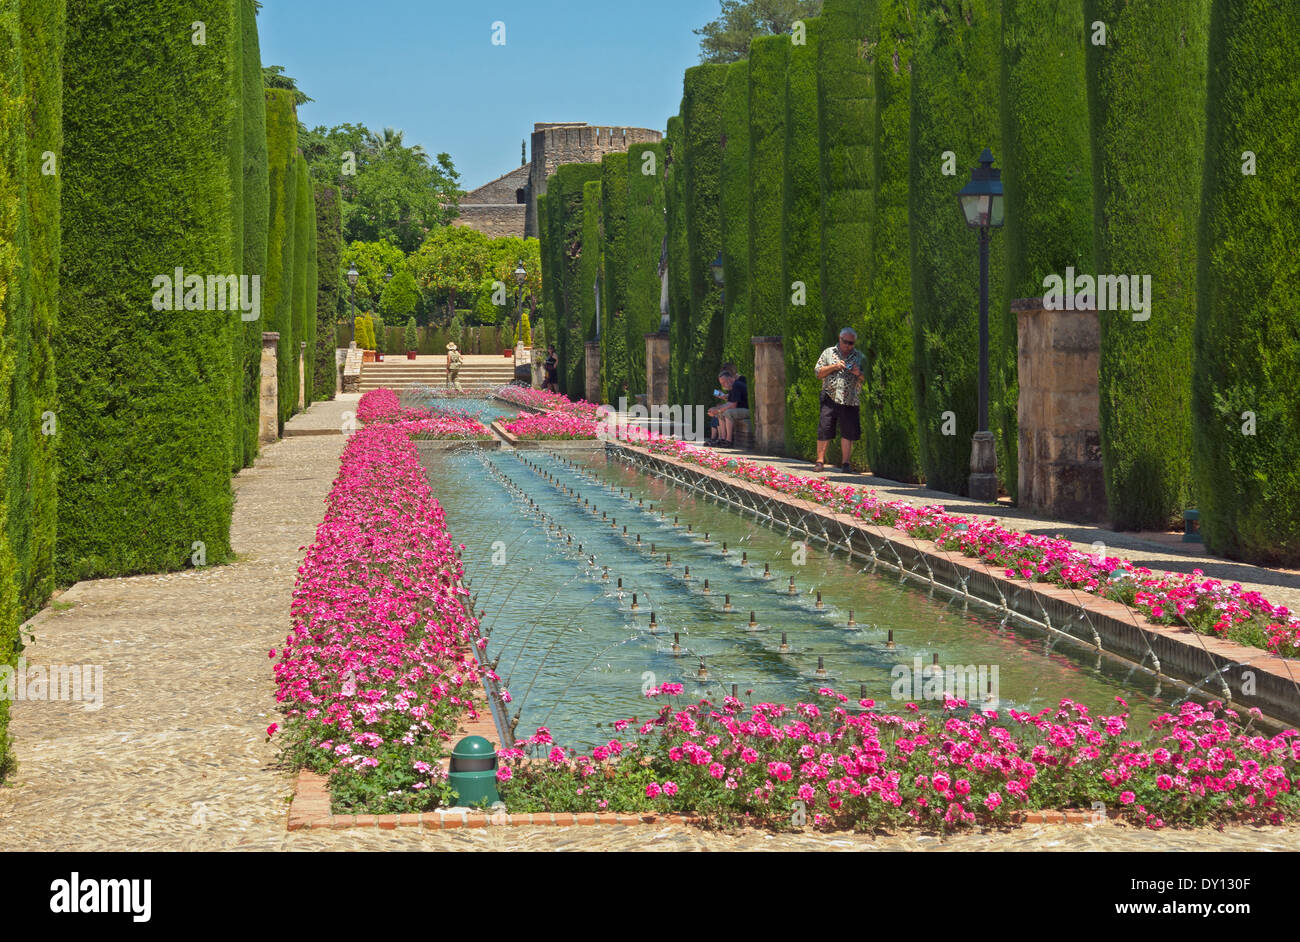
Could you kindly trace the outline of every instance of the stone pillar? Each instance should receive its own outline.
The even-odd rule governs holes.
[[[298,394],[298,410],[301,411],[305,409],[305,390],[306,382],[305,371],[306,359],[305,355],[306,347],[306,341],[300,342],[299,373],[300,380]]]
[[[262,350],[260,370],[259,443],[268,444],[277,441],[279,437],[278,410],[278,383],[277,348],[280,336],[278,332],[262,332]]]
[[[1080,522],[1100,522],[1106,519],[1106,502],[1099,433],[1099,331],[1097,311],[1044,310],[1041,298],[1018,299],[1011,304],[1018,323],[1018,505],[1043,512],[1053,517]]]
[[[655,405],[668,405],[669,393],[669,334],[660,332],[645,334],[646,348],[646,372],[647,404],[651,407]]]
[[[783,337],[752,337],[755,353],[753,382],[749,389],[749,395],[755,450],[761,453],[783,454],[785,445],[786,381]]]
[[[599,341],[590,341],[585,343],[585,398],[588,402],[600,404],[601,400],[600,388],[601,364],[601,345]]]

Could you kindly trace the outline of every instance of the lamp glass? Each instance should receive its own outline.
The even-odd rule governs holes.
[[[350,286],[355,287],[359,279],[359,272],[354,264],[349,267],[346,277]]]

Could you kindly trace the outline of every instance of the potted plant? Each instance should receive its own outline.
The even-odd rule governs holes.
[[[408,360],[415,360],[417,355],[418,341],[415,317],[409,318],[404,331],[404,339]]]
[[[386,326],[381,318],[374,327],[375,337],[376,362],[383,362],[386,349]]]

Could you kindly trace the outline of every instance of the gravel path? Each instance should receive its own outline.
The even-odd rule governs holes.
[[[276,715],[268,650],[284,641],[295,571],[322,515],[322,502],[335,475],[344,440],[339,434],[293,436],[265,448],[256,466],[239,474],[232,540],[240,559],[232,565],[169,574],[77,583],[29,623],[36,638],[24,654],[30,665],[102,665],[104,702],[96,711],[74,702],[16,702],[11,726],[20,767],[0,791],[0,846],[8,850],[475,850],[992,850],[1037,849],[1159,850],[1300,849],[1300,828],[1151,833],[1109,823],[1093,826],[1035,826],[1013,831],[966,834],[948,839],[910,833],[898,835],[719,833],[681,826],[487,829],[458,832],[285,831],[292,777],[275,767],[275,750],[264,734]],[[290,430],[337,430],[358,396],[316,405],[290,422]]]

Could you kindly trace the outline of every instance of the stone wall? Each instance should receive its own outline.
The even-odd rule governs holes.
[[[510,236],[522,238],[525,233],[526,204],[465,204],[461,203],[459,216],[452,224],[460,226],[466,226],[492,238]]]
[[[535,124],[531,140],[531,157],[525,228],[526,236],[538,235],[536,215],[537,197],[545,193],[547,179],[563,163],[598,163],[607,153],[624,152],[634,143],[653,143],[662,140],[662,132],[643,128],[596,126],[576,122],[570,123]]]
[[[1098,522],[1106,519],[1106,500],[1101,460],[1099,424],[1099,331],[1097,311],[1044,310],[1041,298],[1021,299],[1011,304],[1018,321],[1019,429],[1019,505],[1061,519],[1083,522]]]

